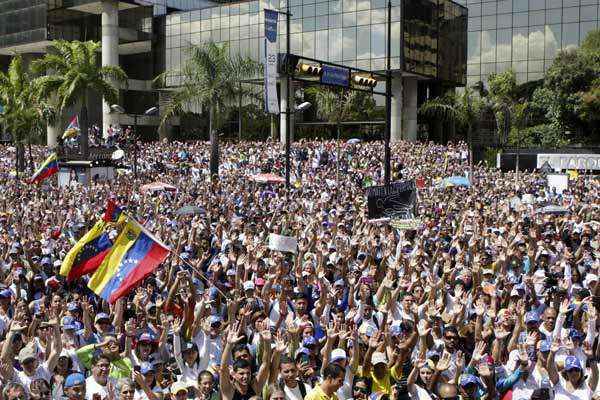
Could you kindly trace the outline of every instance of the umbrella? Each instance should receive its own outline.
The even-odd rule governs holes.
[[[463,176],[453,176],[451,177],[445,178],[442,183],[443,188],[444,187],[461,186],[470,187],[471,185],[470,181],[465,177]]]
[[[196,206],[190,205],[186,205],[177,210],[176,213],[177,216],[192,215],[196,214],[203,215],[205,214],[205,210],[203,208]]]
[[[569,211],[566,207],[555,205],[549,205],[544,207],[539,210],[540,213],[553,214],[565,214],[569,212]]]
[[[345,143],[350,144],[357,144],[362,142],[362,140],[358,138],[354,138],[350,139]]]
[[[150,192],[152,193],[160,191],[174,192],[177,191],[177,188],[171,185],[161,182],[156,181],[152,183],[141,186],[141,191],[144,192]]]
[[[259,174],[251,176],[251,179],[259,183],[270,183],[281,184],[285,183],[285,178],[279,176],[275,174],[267,173],[263,173],[265,174]]]

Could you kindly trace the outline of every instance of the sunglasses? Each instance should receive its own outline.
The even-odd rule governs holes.
[[[365,394],[369,393],[369,392],[368,388],[356,387],[355,386],[354,391],[359,392]]]

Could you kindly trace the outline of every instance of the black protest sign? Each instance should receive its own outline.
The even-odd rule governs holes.
[[[407,219],[413,217],[413,211],[416,200],[416,187],[414,181],[395,182],[388,186],[374,186],[367,188],[366,192],[367,196],[368,219],[391,218]]]

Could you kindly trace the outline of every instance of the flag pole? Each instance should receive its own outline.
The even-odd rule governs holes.
[[[171,254],[174,255],[181,261],[189,267],[203,279],[207,284],[210,283],[208,279],[204,273],[199,270],[189,262],[181,257],[179,253],[177,253],[163,243],[154,235],[146,228],[141,224],[131,215],[125,211],[121,211],[126,217],[134,222],[147,234],[160,245],[168,249]],[[221,290],[215,285],[215,288],[224,298],[229,299],[230,297],[228,296]]]

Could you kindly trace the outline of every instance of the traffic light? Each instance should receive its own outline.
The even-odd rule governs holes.
[[[373,76],[357,74],[353,76],[353,79],[354,83],[360,86],[365,86],[373,88],[377,85],[377,80],[372,77]]]
[[[301,63],[298,67],[299,71],[306,74],[316,76],[320,76],[322,73],[322,68],[320,65],[316,65]]]
[[[286,53],[279,53],[278,58],[279,56],[278,68],[278,72],[284,74],[291,74],[296,68],[300,58],[296,55],[292,54],[287,55]]]

